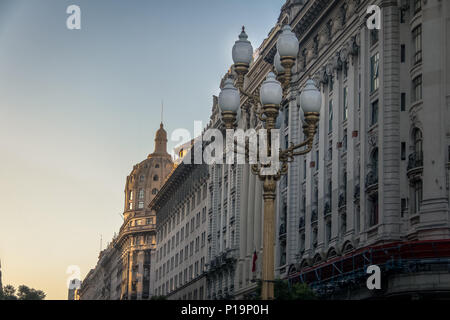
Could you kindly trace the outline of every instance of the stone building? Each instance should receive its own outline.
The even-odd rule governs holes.
[[[384,296],[433,295],[450,291],[450,278],[447,271],[450,256],[448,241],[450,234],[449,216],[450,90],[449,30],[450,2],[437,0],[371,1],[357,0],[341,1],[325,0],[321,1],[288,1],[282,10],[280,21],[291,25],[300,42],[300,49],[288,98],[283,107],[285,111],[284,141],[297,143],[303,140],[302,127],[295,98],[309,76],[313,76],[322,91],[323,98],[319,130],[312,152],[290,164],[288,177],[280,182],[278,199],[277,270],[279,277],[308,283],[326,297],[369,298],[376,294]],[[378,264],[389,277],[384,278],[383,290],[373,294],[365,286],[367,264]],[[369,4],[381,7],[381,29],[368,30],[367,24]],[[274,45],[266,59],[271,63],[276,50]]]
[[[157,296],[165,296],[170,300],[201,300],[205,299],[206,284],[205,267],[207,251],[206,240],[208,227],[207,210],[209,204],[208,195],[208,166],[204,164],[196,164],[192,158],[190,164],[184,161],[179,163],[160,191],[150,204],[150,208],[157,219],[156,229],[157,241],[156,257],[151,274],[155,276],[153,294]],[[192,150],[185,145],[184,159],[193,156]]]
[[[90,271],[82,283],[80,294],[80,299],[99,299],[112,300],[116,299],[133,300],[149,299],[151,295],[150,287],[152,281],[150,271],[153,252],[156,248],[156,217],[148,207],[150,203],[155,197],[174,168],[171,156],[167,152],[167,135],[162,123],[156,133],[154,152],[148,155],[147,159],[134,166],[132,171],[126,180],[124,211],[124,221],[117,236],[112,241],[107,248],[100,253],[98,262],[96,267]]]
[[[448,214],[449,210],[450,131],[449,94],[450,67],[447,22],[450,12],[450,3],[439,1],[375,1],[353,0],[294,1],[288,0],[282,8],[278,22],[256,52],[243,86],[248,93],[256,92],[267,74],[273,67],[277,40],[282,25],[289,23],[299,39],[300,48],[288,94],[283,102],[282,147],[303,142],[302,124],[296,98],[308,78],[312,76],[322,93],[321,119],[312,152],[289,163],[289,173],[278,183],[277,210],[276,277],[309,283],[320,295],[328,297],[369,298],[375,294],[365,288],[367,264],[378,264],[388,275],[379,296],[435,295],[439,290],[450,291],[450,280],[447,271],[450,254]],[[251,280],[260,278],[262,220],[261,185],[245,166],[223,166],[211,166],[212,205],[209,244],[211,253],[208,266],[208,299],[249,297],[257,285]],[[221,227],[227,230],[233,225],[221,218],[221,210],[227,210],[224,201],[230,194],[229,187],[222,189],[229,177],[236,177],[236,205],[234,222],[236,246],[227,247],[227,238],[221,235]],[[367,24],[369,4],[380,7],[381,30],[369,30]],[[241,112],[238,128],[248,128],[261,126],[253,112]],[[220,128],[220,114],[213,109],[212,124]],[[258,252],[256,272],[252,272],[252,252]],[[249,106],[244,97],[240,104],[245,111]],[[423,257],[415,261],[410,257]]]
[[[215,163],[209,166],[210,181],[209,182],[210,204],[208,212],[208,218],[209,224],[207,240],[208,247],[207,266],[207,299],[224,299],[234,297],[236,287],[236,277],[238,268],[239,258],[241,250],[239,242],[240,236],[240,204],[241,198],[240,189],[242,177],[243,165],[232,165]],[[212,114],[210,118],[210,127],[214,129],[222,129],[218,104],[218,99],[214,95]]]

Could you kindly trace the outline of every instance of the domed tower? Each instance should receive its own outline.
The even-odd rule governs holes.
[[[134,166],[133,170],[127,178],[125,189],[125,203],[124,214],[125,222],[132,215],[143,210],[145,211],[150,203],[162,186],[165,180],[172,170],[174,166],[172,158],[167,151],[167,135],[162,122],[156,133],[155,138],[155,147],[154,152],[148,155],[147,159]]]
[[[167,151],[167,134],[162,123],[155,136],[155,147],[154,152],[148,155],[147,159],[135,165],[126,180],[124,211],[124,222],[120,230],[117,242],[121,253],[122,275],[121,299],[147,299],[151,296],[149,290],[150,284],[150,261],[152,252],[156,247],[156,217],[148,207],[152,200],[161,188],[174,167],[173,159]]]

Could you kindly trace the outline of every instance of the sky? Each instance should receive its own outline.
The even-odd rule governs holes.
[[[82,279],[97,262],[102,237],[103,249],[122,223],[125,180],[134,165],[145,159],[154,149],[154,136],[161,120],[161,101],[164,100],[164,124],[169,136],[176,128],[185,128],[193,132],[194,120],[208,122],[212,106],[212,95],[218,95],[220,81],[232,63],[231,49],[244,25],[255,50],[276,23],[284,0],[193,0],[189,1],[111,0],[0,0],[0,255],[4,284],[25,285],[46,291],[47,299],[67,299],[67,266],[79,266]],[[81,30],[68,30],[66,8],[73,3],[81,8]],[[170,152],[180,141],[168,141]]]

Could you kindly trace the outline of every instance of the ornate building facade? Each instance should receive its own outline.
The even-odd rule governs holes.
[[[303,141],[302,126],[294,96],[302,87],[308,77],[312,75],[321,89],[323,98],[319,130],[312,153],[290,164],[288,177],[280,182],[277,246],[277,272],[280,277],[308,283],[326,297],[369,298],[375,294],[365,287],[365,266],[377,263],[387,275],[382,292],[376,295],[394,296],[435,294],[439,290],[450,293],[450,278],[446,270],[450,253],[446,239],[450,239],[449,204],[450,86],[449,31],[450,3],[438,0],[420,1],[366,1],[362,0],[288,1],[279,17],[283,23],[289,23],[300,41],[300,50],[289,95],[284,105],[286,118],[282,129],[286,143]],[[368,30],[367,23],[369,5],[379,5],[381,29]],[[266,58],[269,62],[276,51],[274,46]]]
[[[189,164],[184,161],[177,166],[160,191],[150,204],[150,208],[157,218],[156,232],[157,242],[156,259],[151,273],[155,276],[153,291],[154,296],[164,296],[171,300],[201,300],[205,299],[206,284],[205,267],[207,252],[206,240],[208,227],[207,212],[210,201],[208,195],[208,182],[209,174],[207,164]],[[185,152],[181,152],[181,156],[192,158],[193,154],[188,146],[184,145]]]
[[[450,55],[449,36],[450,2],[436,0],[288,0],[282,8],[278,21],[256,52],[244,83],[246,92],[255,93],[273,67],[277,40],[283,24],[289,24],[299,39],[300,50],[292,70],[293,78],[282,105],[281,146],[286,147],[304,140],[300,110],[295,98],[311,76],[322,92],[321,117],[312,152],[290,163],[288,174],[279,182],[277,198],[276,276],[290,281],[308,283],[321,297],[358,299],[377,297],[445,296],[450,293],[450,240],[449,206],[450,192]],[[162,179],[171,172],[173,165],[162,138],[157,141],[154,155],[136,166],[128,178],[125,193],[125,222],[113,244],[101,253],[98,265],[83,281],[81,296],[105,299],[144,299],[152,295],[163,295],[171,299],[240,299],[252,297],[261,276],[263,204],[261,183],[247,165],[189,165],[181,162],[162,186]],[[238,118],[238,128],[245,129],[262,127],[252,107],[244,96]],[[383,275],[382,291],[370,291],[365,287],[366,267],[371,264],[380,265]],[[370,30],[367,26],[369,5],[379,6],[381,28]],[[223,129],[215,96],[209,128]],[[180,158],[185,156],[187,147],[183,146]]]
[[[124,221],[117,236],[113,240],[100,254],[97,266],[89,272],[81,284],[80,299],[94,300],[99,299],[112,300],[116,299],[133,300],[149,299],[151,295],[150,289],[152,280],[150,272],[153,252],[156,248],[156,217],[148,207],[150,203],[155,197],[172,171],[174,166],[171,156],[167,152],[167,134],[161,122],[160,129],[156,132],[154,152],[148,155],[147,159],[134,166],[132,171],[126,180],[124,211]]]
[[[369,298],[374,295],[365,286],[367,264],[379,264],[386,275],[381,296],[434,295],[436,286],[445,292],[450,292],[450,279],[446,271],[450,254],[449,196],[450,139],[448,34],[449,3],[440,1],[377,1],[349,0],[300,1],[285,1],[277,24],[257,51],[245,80],[245,91],[256,92],[273,65],[277,39],[282,25],[289,23],[300,41],[300,50],[294,67],[290,91],[282,105],[283,117],[281,146],[286,147],[304,140],[298,105],[295,98],[308,78],[312,76],[322,91],[321,119],[313,150],[309,155],[295,159],[289,166],[289,173],[278,184],[276,258],[276,273],[278,277],[308,283],[321,295],[328,297]],[[222,166],[211,166],[212,208],[209,241],[210,251],[208,269],[208,299],[249,297],[257,285],[251,280],[260,279],[262,202],[260,183],[245,166]],[[221,213],[227,206],[224,200],[233,194],[225,187],[228,177],[236,177],[236,207],[233,222],[224,221]],[[380,7],[381,30],[369,30],[367,24],[369,4]],[[243,112],[239,118],[239,128],[259,127],[259,122],[252,112]],[[229,248],[221,231],[232,227],[234,222],[235,234]],[[212,121],[219,128],[220,118],[218,112],[213,110]],[[252,254],[255,250],[258,255],[256,270],[252,270]],[[249,108],[244,97],[240,102],[243,111]],[[423,257],[417,261],[411,257]]]

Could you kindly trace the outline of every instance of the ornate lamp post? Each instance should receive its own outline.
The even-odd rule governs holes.
[[[251,102],[255,104],[262,103],[261,112],[257,114],[260,120],[264,123],[268,138],[266,154],[270,157],[272,148],[271,139],[271,130],[281,128],[280,105],[290,86],[292,71],[299,48],[298,40],[289,25],[285,25],[277,43],[278,52],[275,58],[275,68],[278,74],[279,82],[271,71],[262,85],[258,96],[243,91],[244,78],[248,71],[252,55],[252,48],[243,28],[241,33],[233,48],[233,58],[235,65],[235,70],[238,76],[236,83],[238,89],[234,88],[232,79],[227,79],[219,97],[219,106],[222,112],[222,119],[227,129],[233,129],[236,124],[236,116],[240,103],[240,97],[239,93],[249,97]],[[262,298],[266,300],[274,298],[274,269],[275,209],[276,185],[282,175],[288,172],[288,163],[293,161],[295,156],[308,154],[312,149],[313,141],[320,115],[321,101],[321,94],[315,85],[313,80],[308,80],[302,92],[297,98],[297,103],[301,106],[300,115],[306,140],[298,145],[292,145],[285,150],[279,150],[278,157],[281,165],[276,173],[268,175],[263,173],[263,169],[271,165],[259,163],[250,165],[252,172],[260,178],[263,183],[264,214],[263,235],[262,284]]]

